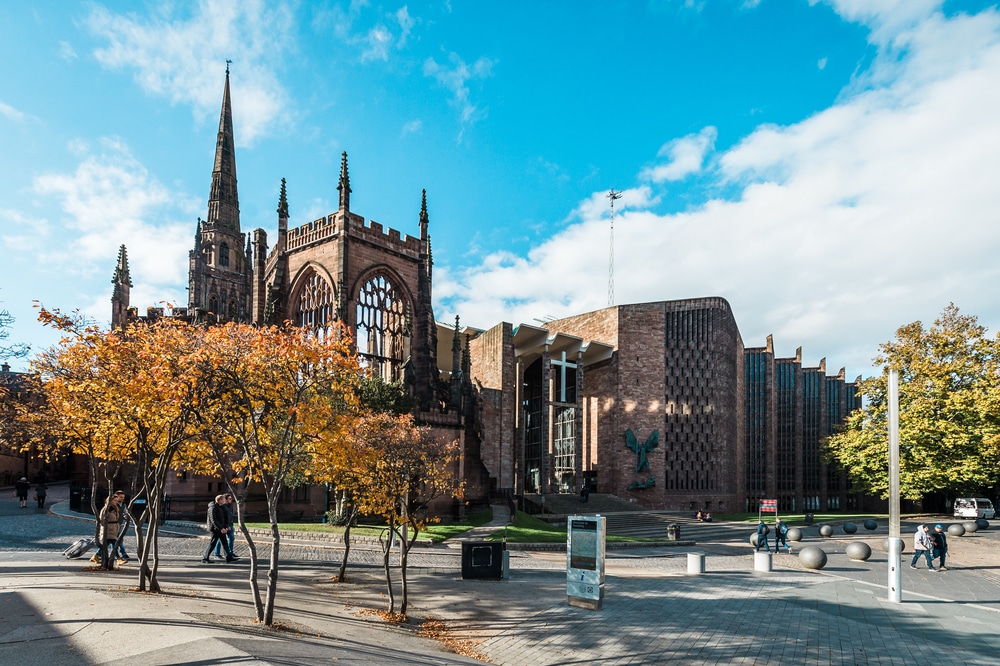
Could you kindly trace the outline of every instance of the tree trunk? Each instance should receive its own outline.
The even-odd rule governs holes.
[[[241,497],[235,490],[231,484],[227,484],[230,493],[235,499],[237,522],[246,541],[249,552],[250,568],[249,580],[257,621],[264,622],[264,609],[257,577],[259,571],[256,546],[246,526],[243,510],[245,495]]]
[[[392,615],[395,611],[395,599],[391,576],[390,561],[393,539],[395,532],[395,526],[394,521],[390,521],[389,526],[388,537],[384,539],[382,544],[383,552],[383,566],[386,579],[389,604],[388,612]]]
[[[410,524],[409,526],[413,533],[411,538],[402,540],[400,561],[401,571],[401,603],[400,610],[401,614],[406,615],[408,602],[407,565],[408,559],[408,555],[417,538],[418,531],[414,525]]]
[[[338,575],[338,582],[346,582],[346,571],[350,549],[350,533],[353,522],[357,514],[357,510],[356,505],[351,504],[348,510],[349,513],[343,537],[344,543],[344,553]]]
[[[277,499],[277,492],[268,500],[268,506],[272,538],[268,575],[268,580],[263,622],[267,626],[272,626],[274,607],[278,577],[278,562],[280,546],[280,533],[278,528],[276,507]]]

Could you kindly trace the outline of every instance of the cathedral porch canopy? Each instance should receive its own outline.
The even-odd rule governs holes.
[[[513,329],[513,342],[515,355],[524,365],[529,365],[542,355],[547,348],[550,354],[560,354],[566,351],[567,357],[574,356],[582,351],[584,366],[592,365],[611,358],[614,350],[613,346],[599,341],[586,341],[582,338],[559,332],[551,332],[547,329],[522,323]]]

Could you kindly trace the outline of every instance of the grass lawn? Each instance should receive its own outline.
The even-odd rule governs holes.
[[[487,511],[470,514],[463,523],[443,523],[429,524],[426,529],[420,533],[417,540],[429,540],[436,543],[460,534],[468,530],[488,522],[493,518],[491,512]],[[286,532],[296,531],[303,532],[333,534],[343,534],[345,530],[344,526],[339,526],[322,523],[309,522],[309,523],[278,523],[279,531]],[[350,532],[354,536],[369,536],[378,537],[382,535],[387,528],[383,525],[355,525]],[[247,528],[270,530],[270,523],[247,523]]]
[[[887,514],[830,513],[814,512],[813,517],[813,524],[817,524],[831,522],[835,523],[852,522],[862,524],[866,519],[871,518],[884,523],[888,518]],[[758,513],[738,513],[736,514],[716,514],[715,519],[722,521],[728,521],[754,523],[758,523]],[[806,525],[804,513],[780,513],[779,515],[789,526],[802,526]],[[763,513],[760,518],[766,523],[773,524],[775,520],[775,515],[771,513]]]
[[[567,538],[567,530],[550,524],[520,511],[518,511],[514,522],[505,528],[500,528],[486,539],[490,541],[499,541],[505,539],[512,543],[565,543]],[[606,542],[653,542],[659,541],[663,539],[623,537],[607,535]]]

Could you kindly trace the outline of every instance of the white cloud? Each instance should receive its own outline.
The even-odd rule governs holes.
[[[100,6],[94,8],[85,23],[96,36],[107,39],[107,46],[96,50],[94,56],[107,68],[133,70],[136,82],[149,93],[166,97],[176,104],[190,104],[200,122],[217,116],[225,61],[233,59],[232,95],[239,100],[240,112],[236,120],[236,140],[239,145],[249,144],[283,120],[287,103],[286,94],[273,69],[274,62],[285,50],[285,44],[291,41],[291,17],[285,8],[270,8],[260,0],[233,3],[222,0],[201,0],[187,19],[173,16],[174,5],[164,5],[159,15],[144,23],[132,14],[115,14]]]
[[[646,169],[643,173],[643,177],[657,183],[680,180],[689,175],[700,171],[707,153],[713,149],[717,134],[716,127],[705,127],[699,134],[691,134],[682,138],[673,140],[662,146],[657,156],[669,158],[667,163]]]
[[[60,58],[69,61],[76,60],[78,57],[75,51],[70,43],[65,41],[60,41],[59,44],[58,54]]]
[[[157,182],[118,139],[104,139],[97,152],[86,155],[73,173],[51,173],[36,177],[32,188],[36,195],[55,200],[65,216],[59,226],[66,231],[58,236],[49,234],[41,247],[36,248],[39,264],[67,279],[89,276],[100,270],[108,271],[109,281],[119,246],[124,243],[128,249],[133,278],[138,287],[137,294],[165,289],[174,290],[173,285],[185,283],[186,256],[193,240],[193,226],[187,218],[192,217],[197,202],[186,200]]]
[[[406,5],[391,13],[383,13],[381,8],[372,8],[368,2],[353,0],[347,8],[337,5],[317,11],[313,23],[317,30],[332,29],[334,35],[345,44],[360,47],[360,62],[388,61],[394,50],[401,50],[406,47],[413,30],[419,21],[411,16]],[[367,11],[377,12],[378,16],[368,29],[356,27],[363,22]]]
[[[995,212],[1000,209],[1000,123],[1000,19],[994,9],[977,15],[950,18],[928,11],[909,22],[878,14],[880,29],[897,25],[896,35],[882,34],[888,42],[908,44],[893,66],[870,78],[863,87],[851,86],[832,107],[789,126],[761,126],[719,157],[710,175],[718,187],[738,191],[734,199],[711,199],[680,214],[657,213],[660,193],[650,187],[626,189],[615,227],[615,291],[620,303],[720,295],[730,300],[747,345],[759,345],[773,332],[779,355],[791,355],[802,344],[807,365],[825,356],[832,371],[847,365],[849,378],[869,370],[873,340],[889,340],[898,326],[919,319],[929,322],[951,301],[995,331],[1000,327],[1000,306],[991,287],[1000,281],[1000,265],[995,258],[1000,236]],[[522,257],[497,252],[464,273],[440,271],[434,288],[447,296],[442,309],[458,312],[471,325],[490,325],[501,311],[509,322],[528,321],[543,315],[562,316],[604,307],[607,301],[608,233],[606,192],[596,192],[576,208],[577,221]],[[665,148],[669,166],[681,162],[678,142]],[[701,164],[694,149],[684,164]],[[902,4],[886,6],[911,15]]]
[[[418,133],[422,130],[422,121],[418,119],[407,122],[403,125],[402,132],[403,135]]]
[[[26,115],[24,113],[5,103],[0,102],[0,116],[8,119],[14,122],[22,122],[26,119]]]
[[[828,58],[824,57],[820,58],[817,62],[817,68],[821,70],[824,70],[828,62]]]
[[[497,62],[482,56],[471,65],[467,64],[457,53],[451,52],[449,56],[450,65],[437,63],[432,57],[424,61],[423,72],[425,76],[432,78],[440,85],[452,93],[451,105],[459,111],[459,119],[463,126],[473,123],[485,117],[485,110],[478,108],[471,100],[469,82],[482,80],[492,76],[492,69]]]

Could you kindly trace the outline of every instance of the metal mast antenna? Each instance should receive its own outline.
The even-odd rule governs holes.
[[[612,188],[606,196],[610,201],[610,219],[611,223],[610,230],[610,245],[609,268],[608,297],[608,306],[614,306],[614,202],[623,196],[622,192],[617,192]]]

